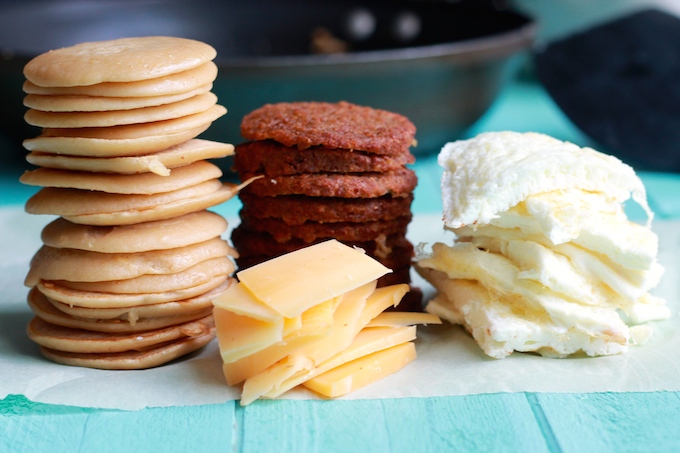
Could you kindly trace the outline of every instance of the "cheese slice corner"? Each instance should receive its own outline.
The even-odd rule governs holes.
[[[282,341],[283,337],[283,317],[275,323],[270,323],[245,316],[242,316],[218,307],[214,307],[213,311],[219,348],[223,362],[230,363],[256,353]]]
[[[360,250],[333,239],[297,250],[243,270],[237,273],[237,277],[256,297],[274,310],[289,318],[294,318],[313,306],[336,297],[383,276],[392,271]]]
[[[371,320],[367,325],[367,327],[394,327],[415,325],[419,324],[423,325],[434,324],[441,324],[442,320],[436,315],[431,313],[411,312],[400,312],[395,311],[391,312],[383,312]]]
[[[284,316],[265,304],[254,295],[241,281],[236,284],[231,286],[223,293],[213,300],[213,306],[230,311],[241,316],[245,316],[266,322],[276,323]]]
[[[313,391],[329,398],[339,397],[371,384],[401,369],[416,358],[415,346],[413,342],[407,342],[357,359],[306,381],[302,384]]]

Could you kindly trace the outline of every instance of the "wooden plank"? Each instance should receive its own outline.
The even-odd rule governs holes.
[[[124,451],[128,452],[157,450],[162,451],[233,451],[235,401],[217,405],[158,408],[149,408],[137,411],[125,411],[90,409],[33,403],[23,397],[10,395],[0,403],[0,451],[23,452],[93,451],[100,453]]]
[[[650,393],[632,392],[627,393],[555,394],[535,394],[536,401],[549,424],[553,436],[562,452],[640,452],[644,451],[663,452],[680,452],[680,392],[658,392]]]
[[[258,401],[237,411],[242,419],[239,448],[244,453],[264,451],[298,452],[303,451],[402,451],[406,452],[425,451],[522,451],[540,452],[549,450],[524,393],[510,394],[478,395],[459,397],[407,398],[402,399],[370,400],[307,401],[291,400]]]

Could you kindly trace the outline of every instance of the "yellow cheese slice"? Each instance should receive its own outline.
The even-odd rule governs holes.
[[[283,390],[276,384],[297,381],[303,382],[309,378],[311,372],[314,368],[313,361],[306,356],[297,354],[295,355],[290,355],[280,361],[274,366],[268,368],[262,372],[248,379],[244,382],[242,394],[240,400],[240,405],[243,406],[247,405],[269,392],[277,396],[290,389],[288,388]]]
[[[279,321],[284,315],[274,310],[255,297],[241,281],[231,287],[213,301],[213,306],[228,310],[239,315],[248,317],[271,323]]]
[[[426,325],[429,324],[441,324],[442,322],[439,317],[431,313],[409,312],[384,312],[377,316],[368,323],[366,327],[391,327],[406,326],[420,324]]]
[[[347,294],[343,300],[335,318],[333,331],[326,337],[314,343],[310,343],[294,352],[292,356],[305,356],[307,360],[303,360],[298,357],[293,357],[281,360],[266,369],[246,380],[243,389],[241,401],[242,405],[267,394],[273,393],[277,396],[300,384],[306,380],[327,370],[313,372],[309,370],[305,374],[303,368],[310,362],[314,365],[318,365],[332,357],[353,344],[354,339],[369,322],[389,307],[397,305],[409,288],[406,284],[393,285],[376,289],[375,281]],[[357,297],[365,299],[360,303],[364,310],[357,311],[360,301],[352,299]],[[276,380],[286,376],[287,381]],[[345,308],[345,312],[341,312],[340,308]],[[286,368],[285,372],[278,369]]]
[[[334,315],[333,326],[328,335],[314,342],[310,342],[296,351],[287,358],[282,359],[266,369],[246,379],[243,388],[241,399],[241,405],[246,405],[270,391],[280,386],[284,379],[301,375],[306,370],[310,370],[314,365],[326,360],[349,346],[358,332],[364,326],[359,324],[361,314],[366,304],[367,299],[375,290],[377,281],[373,281],[350,292],[343,297]]]
[[[285,337],[300,329],[302,326],[302,315],[294,318],[284,318],[283,335]]]
[[[282,341],[283,337],[283,317],[274,323],[270,323],[231,312],[214,306],[213,310],[220,353],[223,361],[227,363],[233,362],[267,348]]]
[[[223,363],[223,371],[228,384],[233,385],[237,384],[251,376],[260,372],[311,341],[315,341],[328,335],[333,324],[333,312],[337,305],[335,298],[308,309],[301,315],[302,326],[276,343],[251,355],[245,356],[236,361]]]
[[[392,271],[360,250],[345,245],[335,240],[329,240],[281,256],[241,271],[237,273],[238,279],[248,287],[257,298],[275,310],[290,318],[294,318],[306,310],[322,302],[342,295]]]
[[[415,346],[413,342],[407,342],[384,350],[373,353],[342,365],[304,382],[304,386],[324,396],[333,398],[341,396],[366,386],[391,374],[401,369],[416,358]]]
[[[366,306],[361,315],[361,321],[362,327],[369,323],[374,318],[390,307],[397,307],[402,298],[409,290],[408,284],[397,284],[379,288],[370,296],[366,303]]]
[[[299,354],[294,354],[288,357],[285,366],[280,367],[289,371],[289,375],[285,376],[281,373],[275,378],[285,378],[279,384],[262,396],[269,398],[274,398],[312,378],[351,361],[375,352],[403,343],[414,340],[416,336],[416,326],[407,326],[403,327],[383,327],[365,328],[358,333],[350,346],[317,366],[310,369],[303,367],[292,372],[293,367],[302,365],[309,366]],[[270,370],[275,368],[270,366]]]

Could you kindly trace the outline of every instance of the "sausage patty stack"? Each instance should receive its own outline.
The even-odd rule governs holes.
[[[239,187],[220,182],[221,169],[206,160],[233,154],[233,145],[195,139],[226,111],[210,91],[218,70],[212,60],[216,54],[212,46],[192,40],[168,37],[144,37],[81,44],[41,54],[25,66],[26,121],[43,129],[40,136],[25,141],[28,161],[42,168],[24,173],[22,183],[43,187],[26,203],[26,212],[59,216],[42,231],[43,246],[34,256],[25,283],[32,288],[27,299],[36,315],[27,330],[47,358],[64,364],[111,369],[147,368],[161,364],[200,348],[215,337],[212,300],[231,285],[235,252],[220,236],[228,229],[225,219],[205,210],[234,196]]]
[[[409,148],[415,143],[415,126],[403,115],[348,103],[297,102],[266,105],[245,116],[241,124],[241,134],[248,141],[236,146],[234,168],[243,182],[262,175],[239,193],[244,208],[240,212],[241,223],[232,233],[233,244],[239,251],[238,266],[245,268],[282,254],[331,238],[362,249],[394,272],[380,279],[379,285],[410,283],[410,267],[414,248],[406,238],[407,227],[411,219],[410,207],[417,180],[415,173],[405,165],[415,162]],[[420,310],[420,299],[418,295],[407,299],[414,301],[409,308]]]

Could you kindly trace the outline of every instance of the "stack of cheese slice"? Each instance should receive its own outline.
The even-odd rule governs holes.
[[[361,250],[344,245],[336,240],[329,240],[275,258],[237,273],[239,282],[213,301],[216,326],[225,377],[229,385],[243,384],[241,404],[246,405],[261,397],[273,398],[301,384],[326,397],[337,397],[369,384],[400,369],[415,359],[415,324],[440,323],[439,317],[426,313],[384,312],[387,308],[396,306],[409,289],[407,283],[376,288],[377,279],[391,271]]]
[[[85,43],[41,54],[25,66],[26,121],[43,129],[39,136],[25,141],[28,161],[40,167],[23,174],[22,183],[42,187],[26,204],[26,212],[59,216],[42,231],[43,246],[34,256],[25,284],[32,288],[28,301],[36,316],[27,331],[47,358],[64,364],[113,369],[146,368],[159,365],[207,344],[215,335],[211,300],[232,284],[234,250],[220,237],[228,229],[224,218],[205,210],[233,197],[240,187],[220,182],[221,169],[206,160],[232,155],[234,146],[195,138],[226,111],[210,91],[217,72],[214,49],[205,43],[173,37],[144,37]]]

